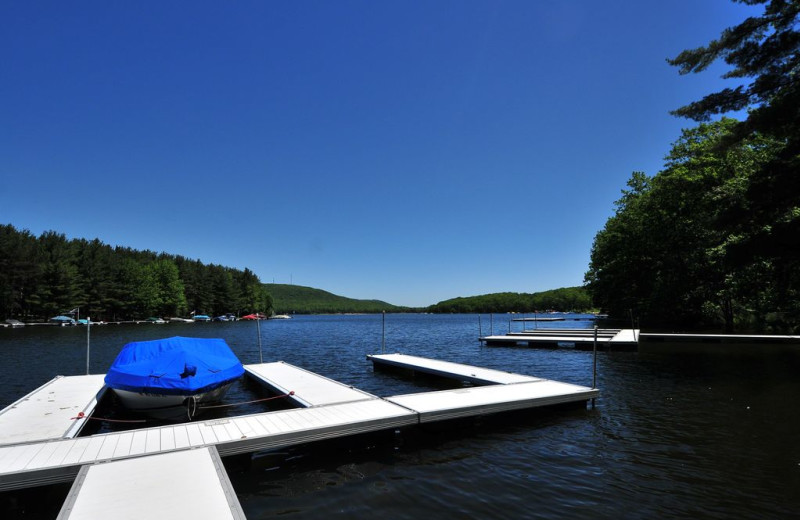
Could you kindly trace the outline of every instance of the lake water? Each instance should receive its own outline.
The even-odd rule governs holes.
[[[594,409],[535,411],[459,425],[459,429],[433,428],[295,448],[257,457],[248,467],[228,463],[232,482],[247,518],[334,519],[381,518],[385,519],[634,518],[785,518],[800,516],[800,355],[642,354],[635,352],[599,352],[597,359],[597,386],[602,391]],[[437,382],[374,371],[364,355],[381,352],[382,316],[358,316],[305,316],[261,322],[261,355],[255,322],[189,324],[96,326],[91,329],[90,372],[103,374],[126,342],[174,336],[222,337],[245,363],[282,360],[382,397],[442,388]],[[386,315],[385,350],[505,370],[591,387],[593,353],[566,349],[535,349],[524,347],[484,347],[477,341],[479,325],[477,315]],[[4,407],[59,374],[74,375],[86,372],[86,328],[29,327],[22,329],[0,329],[0,351],[3,360],[0,405]],[[0,518],[55,518],[69,485],[0,495]],[[229,392],[226,402],[243,401],[264,396],[252,384],[240,383]],[[538,323],[538,327],[592,327],[590,320]],[[222,413],[255,413],[281,405],[259,403]],[[492,324],[495,334],[509,331],[509,315],[494,315]],[[488,315],[480,320],[483,334],[491,332]]]

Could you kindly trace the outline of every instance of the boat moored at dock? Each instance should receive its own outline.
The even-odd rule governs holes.
[[[232,384],[245,373],[241,363],[223,339],[189,338],[177,336],[171,338],[130,343],[125,346],[114,361],[105,378],[105,383],[119,398],[125,408],[157,418],[167,420],[192,419],[197,413],[200,405],[221,400]]]

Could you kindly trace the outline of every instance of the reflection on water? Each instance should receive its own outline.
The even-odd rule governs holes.
[[[788,518],[800,511],[800,448],[796,441],[799,432],[800,356],[642,355],[632,352],[602,352],[598,354],[598,386],[602,392],[595,409],[535,411],[460,424],[455,428],[433,428],[362,436],[354,441],[313,444],[260,455],[247,465],[240,460],[225,460],[247,518],[371,518],[377,515],[387,519],[454,518]],[[374,371],[364,355],[381,351],[381,316],[301,316],[261,323],[264,361],[282,360],[383,397],[434,389],[426,379],[409,380],[394,374]],[[477,315],[390,315],[386,317],[386,350],[512,371],[583,385],[592,385],[592,353],[565,349],[540,350],[523,347],[480,347]],[[0,329],[0,346],[4,363],[0,402],[5,406],[58,374],[82,374],[86,365],[86,334],[83,328]],[[244,363],[259,362],[259,351],[254,322],[94,327],[91,338],[91,372],[103,373],[126,342],[179,335],[224,338]],[[226,402],[249,401],[265,394],[257,387],[242,381],[229,392]],[[257,403],[219,413],[258,413],[278,404]],[[494,332],[508,331],[508,316],[493,316]],[[589,321],[549,323],[547,327],[591,327]],[[0,495],[5,518],[15,515],[8,494]],[[484,335],[489,329],[488,316],[481,323]]]

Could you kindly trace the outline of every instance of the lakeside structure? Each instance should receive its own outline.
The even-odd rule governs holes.
[[[80,437],[82,428],[92,417],[104,388],[101,375],[57,377],[0,411],[0,491],[28,488],[62,482],[74,483],[58,518],[78,519],[112,515],[116,518],[140,518],[149,511],[185,513],[186,502],[197,501],[199,518],[244,518],[219,457],[243,455],[306,443],[375,432],[390,431],[448,420],[557,405],[583,406],[600,394],[597,389],[521,375],[417,357],[395,354],[369,356],[375,367],[389,365],[468,382],[475,386],[382,398],[283,362],[245,365],[248,377],[291,401],[300,408],[92,435]],[[191,487],[182,487],[175,493],[164,493],[180,480],[174,473],[188,466],[197,478]],[[135,482],[136,493],[124,482]]]
[[[665,333],[656,333],[642,332],[638,329],[568,329],[542,328],[498,335],[480,336],[479,341],[487,346],[509,346],[522,345],[530,347],[548,348],[567,347],[579,350],[591,350],[595,348],[603,350],[637,350],[641,352],[677,353],[705,351],[726,352],[758,352],[763,350],[774,351],[786,350],[800,352],[800,336],[792,335],[705,334]]]

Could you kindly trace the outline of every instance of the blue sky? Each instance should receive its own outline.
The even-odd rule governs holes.
[[[693,125],[667,112],[724,86],[721,66],[699,75],[682,76],[664,61],[685,49],[703,45],[757,10],[725,0],[511,1],[363,1],[2,2],[0,17],[0,222],[38,234],[49,230],[111,244],[178,254],[210,263],[252,269],[263,281],[311,286],[353,298],[380,299],[399,305],[423,306],[454,297],[505,291],[532,292],[582,284],[595,234],[603,227],[633,170],[656,174],[681,129]]]

